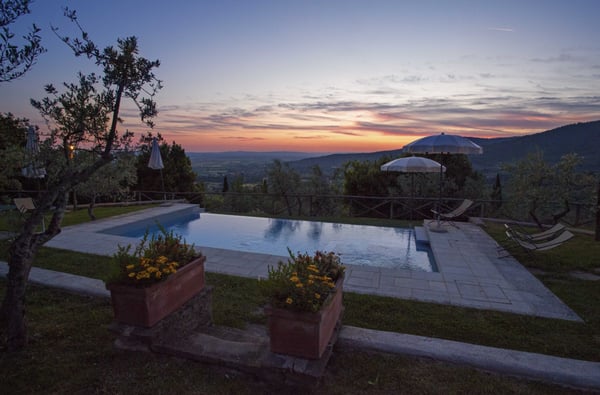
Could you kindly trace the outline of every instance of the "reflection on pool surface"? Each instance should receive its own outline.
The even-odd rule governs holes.
[[[413,229],[406,228],[386,227],[266,218],[204,213],[199,214],[195,213],[159,221],[165,228],[183,236],[188,243],[208,247],[286,256],[288,247],[294,252],[333,251],[340,254],[344,264],[364,265],[393,268],[402,268],[425,271],[437,271],[430,248],[425,244],[416,243]],[[155,221],[144,221],[122,227],[110,229],[104,232],[131,237],[142,237],[147,228],[151,233],[159,231]]]

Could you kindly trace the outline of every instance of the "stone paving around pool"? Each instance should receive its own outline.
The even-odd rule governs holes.
[[[455,222],[456,226],[444,225],[445,232],[433,232],[428,229],[429,223],[425,221],[418,237],[428,237],[439,271],[433,273],[401,269],[391,269],[365,266],[347,265],[344,287],[346,291],[460,306],[577,321],[582,321],[574,312],[552,293],[534,276],[511,256],[500,259],[497,250],[497,244],[480,226],[470,223]],[[153,220],[172,215],[177,211],[198,209],[197,205],[183,204],[172,204],[133,213],[64,228],[60,234],[45,245],[51,247],[104,255],[115,254],[118,245],[137,244],[138,239],[104,234],[102,230],[143,220]],[[212,248],[199,245],[200,250],[207,256],[206,271],[256,278],[266,277],[268,268],[286,257]]]

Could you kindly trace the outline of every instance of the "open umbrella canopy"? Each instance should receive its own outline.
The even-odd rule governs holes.
[[[164,167],[164,166],[157,139],[153,137],[151,153],[148,165],[149,168],[157,170],[165,168]]]
[[[383,171],[392,171],[410,173],[428,173],[439,172],[441,167],[443,172],[446,172],[446,167],[435,161],[427,158],[411,156],[412,157],[406,157],[393,160],[384,164],[379,168]]]
[[[37,158],[39,151],[38,137],[33,126],[29,126],[27,134],[26,151],[28,159],[28,162],[26,167],[22,169],[22,176],[29,178],[42,178],[46,176],[46,170],[42,167],[37,167]]]
[[[448,135],[442,132],[441,134],[429,136],[414,141],[404,146],[403,151],[407,153],[444,154],[483,154],[483,148],[470,140],[464,137],[456,135]],[[442,165],[440,164],[440,172],[439,195],[437,211],[439,211],[441,204],[442,196],[443,176]],[[437,220],[437,228],[429,228],[439,232],[446,231],[441,228],[439,214]]]
[[[470,140],[464,137],[456,135],[448,135],[444,133],[440,133],[442,134],[429,136],[419,139],[404,146],[403,151],[408,153],[449,154],[483,154],[483,148]]]

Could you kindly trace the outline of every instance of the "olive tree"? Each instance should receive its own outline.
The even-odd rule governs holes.
[[[50,142],[54,151],[61,155],[55,159],[60,166],[54,177],[48,180],[48,188],[37,201],[37,207],[24,223],[22,228],[9,247],[7,286],[0,313],[2,326],[6,328],[8,350],[18,350],[27,344],[27,335],[25,315],[25,290],[32,264],[39,247],[60,233],[67,202],[68,193],[79,184],[86,181],[99,169],[112,161],[114,149],[131,137],[118,131],[122,101],[128,98],[136,104],[142,121],[152,128],[152,118],[157,114],[154,93],[162,87],[153,70],[160,65],[158,61],[150,61],[140,56],[137,37],[118,39],[116,47],[110,46],[101,50],[90,40],[88,34],[81,29],[74,12],[66,10],[66,15],[79,27],[81,38],[71,39],[59,35],[58,30],[54,30],[73,51],[76,56],[85,56],[94,61],[102,72],[102,76],[80,74],[77,82],[64,84],[62,93],[52,85],[46,86],[47,97],[40,101],[32,100],[33,106],[37,108],[47,121],[51,132]],[[89,164],[79,165],[71,147],[86,149],[95,155],[95,160]],[[45,212],[51,210],[52,218],[43,232],[36,232]]]
[[[40,30],[34,23],[28,34],[22,37],[24,42],[21,45],[15,44],[15,34],[11,31],[10,27],[16,20],[25,15],[30,13],[29,5],[31,4],[31,0],[4,0],[0,2],[0,82],[7,82],[18,78],[24,75],[35,63],[37,59],[45,50],[41,44]]]
[[[21,172],[21,168],[25,165],[23,148],[26,142],[26,136],[28,124],[26,120],[16,118],[9,113],[4,115],[0,113],[0,166],[2,170],[0,173],[0,190],[13,189],[21,189],[22,186],[18,178]]]
[[[117,153],[112,161],[98,170],[86,181],[76,186],[75,190],[78,195],[88,198],[89,202],[88,207],[88,214],[91,220],[95,220],[96,218],[93,212],[97,199],[104,197],[109,197],[125,195],[130,191],[131,186],[135,185],[137,180],[136,167],[136,158],[133,152],[126,151]],[[93,160],[93,157],[89,159]]]
[[[541,150],[529,155],[521,161],[503,166],[503,170],[509,173],[507,188],[510,199],[512,211],[519,216],[523,215],[523,211],[541,227],[545,217],[550,217],[552,222],[556,223],[570,211],[570,204],[574,202],[584,203],[591,206],[593,204],[595,179],[593,175],[577,172],[577,167],[581,162],[581,158],[576,154],[567,154],[562,157],[559,162],[553,165],[545,162]]]
[[[292,203],[290,199],[290,195],[297,194],[300,187],[300,175],[286,163],[285,163],[278,159],[274,159],[267,169],[268,185],[269,191],[279,196],[284,202],[287,209],[288,215],[292,216]]]

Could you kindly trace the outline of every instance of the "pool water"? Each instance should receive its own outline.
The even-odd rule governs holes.
[[[429,245],[415,242],[414,229],[404,228],[358,225],[229,215],[206,213],[194,213],[167,219],[161,219],[160,224],[168,230],[180,235],[190,244],[194,244],[199,247],[210,247],[283,256],[288,256],[288,247],[292,252],[313,253],[317,250],[338,252],[344,264],[363,265],[392,268],[401,268],[431,272],[437,270]],[[145,221],[122,227],[110,229],[104,232],[124,236],[141,238],[147,229],[151,234],[159,231],[157,220],[151,223]]]

